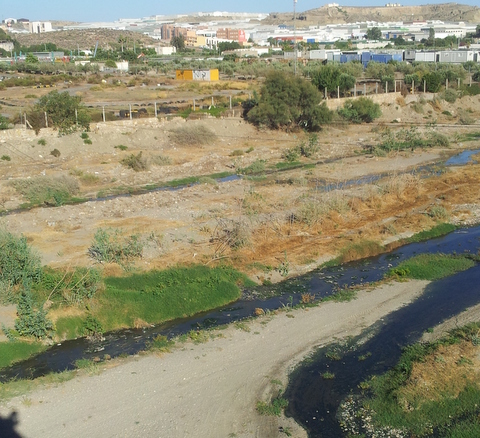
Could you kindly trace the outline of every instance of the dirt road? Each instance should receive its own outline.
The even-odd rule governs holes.
[[[12,400],[0,408],[0,414],[4,419],[13,411],[17,412],[19,423],[16,430],[23,438],[86,437],[272,437],[283,436],[278,427],[289,427],[294,437],[305,437],[305,432],[291,419],[261,416],[256,411],[257,400],[268,401],[278,387],[272,380],[286,382],[288,371],[315,347],[348,336],[355,335],[392,311],[411,301],[421,293],[427,282],[413,282],[384,285],[372,291],[361,291],[357,299],[347,303],[327,303],[315,308],[278,313],[274,316],[263,316],[249,323],[247,328],[233,325],[217,333],[221,336],[203,344],[181,344],[171,353],[129,359],[124,363],[91,376],[83,375],[57,387],[42,389]]]

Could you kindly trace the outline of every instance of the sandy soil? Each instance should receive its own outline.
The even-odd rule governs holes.
[[[113,368],[106,369],[97,375],[81,375],[57,387],[41,389],[10,401],[0,408],[0,414],[5,417],[15,410],[19,422],[17,430],[23,438],[60,437],[205,437],[280,437],[279,427],[289,427],[295,437],[306,437],[305,432],[290,419],[260,416],[255,409],[257,401],[269,401],[279,388],[272,380],[278,380],[286,384],[288,372],[314,348],[335,340],[356,335],[382,317],[415,299],[424,289],[426,282],[413,281],[406,283],[396,283],[383,285],[372,291],[361,291],[356,300],[345,303],[328,303],[312,308],[263,316],[249,322],[247,330],[231,326],[206,343],[197,345],[189,343],[181,345],[171,353],[132,358]]]

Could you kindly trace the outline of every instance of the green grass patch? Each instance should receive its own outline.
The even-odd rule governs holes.
[[[156,323],[189,316],[200,312],[219,307],[240,298],[240,285],[251,286],[252,282],[246,276],[231,268],[225,266],[210,268],[199,265],[189,267],[181,267],[173,268],[163,271],[152,271],[142,274],[135,274],[125,277],[110,277],[105,279],[106,290],[102,294],[98,294],[99,306],[92,313],[100,322],[106,331],[126,326],[132,327],[136,318],[151,323]]]
[[[43,176],[27,179],[12,181],[11,185],[28,200],[27,206],[39,205],[44,204],[56,206],[81,201],[73,196],[79,192],[79,186],[77,180],[69,176],[59,176],[57,177]]]
[[[397,277],[426,280],[434,280],[446,277],[468,269],[474,266],[476,262],[470,258],[465,256],[449,255],[438,253],[440,254],[421,254],[413,257],[401,263],[396,267],[391,269],[386,273],[386,277]]]
[[[422,231],[404,240],[404,243],[414,243],[421,242],[436,238],[441,237],[455,231],[456,226],[448,223],[440,223],[434,227],[429,230]]]
[[[74,339],[80,337],[84,335],[84,318],[80,316],[72,316],[70,317],[63,317],[58,319],[55,324],[56,334],[59,339]]]
[[[302,163],[298,161],[294,161],[290,162],[288,161],[284,161],[286,162],[279,162],[275,164],[275,168],[278,170],[283,170],[295,168],[302,167]]]
[[[31,343],[27,342],[16,341],[14,342],[6,342],[0,343],[0,368],[7,367],[14,363],[28,358],[46,349],[46,348],[42,343],[38,342]]]

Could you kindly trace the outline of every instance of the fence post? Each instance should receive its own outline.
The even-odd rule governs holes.
[[[102,107],[103,122],[104,122],[106,121],[105,116],[105,106]]]
[[[47,112],[44,112],[45,118],[45,123],[47,129],[48,127],[48,119]]]
[[[388,93],[388,81],[386,81],[385,92],[387,95]]]
[[[457,78],[458,83],[457,86],[459,89],[460,87],[460,78]]]
[[[27,128],[27,117],[25,112],[24,114],[24,125],[26,131]]]
[[[366,83],[364,83],[364,86],[363,95],[366,96]]]
[[[424,80],[424,93],[426,93],[426,80]]]
[[[339,100],[340,96],[339,85],[338,87],[337,85],[337,97]]]
[[[446,89],[448,89],[448,77],[446,80]]]
[[[214,106],[214,98],[212,95],[211,101],[211,105]]]
[[[132,113],[131,104],[129,104],[129,117],[131,121],[132,119]]]
[[[156,101],[154,105],[155,111],[155,117],[157,117],[157,103]]]
[[[193,110],[195,113],[196,107],[195,97],[193,100]]]
[[[397,90],[397,82],[398,81],[394,80],[394,90],[395,94]]]
[[[415,82],[416,81],[412,80],[412,94],[415,94]]]
[[[229,99],[229,109],[232,110],[232,97],[230,94]]]
[[[376,82],[375,91],[376,94],[378,94],[378,82]]]
[[[76,108],[75,110],[75,114],[76,126],[78,126],[78,112]]]

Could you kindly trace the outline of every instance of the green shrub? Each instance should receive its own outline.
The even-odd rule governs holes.
[[[9,128],[9,123],[8,119],[0,114],[0,130],[5,130]]]
[[[4,283],[11,286],[25,283],[29,284],[38,281],[41,277],[41,268],[40,257],[29,246],[25,237],[21,236],[16,236],[9,232],[0,228],[0,282]]]
[[[80,136],[83,140],[85,140],[89,138],[89,136],[87,132],[82,132]]]
[[[121,160],[121,164],[135,171],[136,172],[147,170],[149,166],[148,165],[148,160],[142,155],[142,151],[140,151],[138,155],[132,154],[130,155]]]
[[[104,330],[101,323],[94,317],[92,315],[88,315],[83,325],[83,333],[85,336],[92,337],[98,336],[102,334],[103,334]]]
[[[257,174],[265,171],[265,160],[262,160],[258,159],[250,165],[244,168],[239,168],[238,171],[239,174],[248,175]]]
[[[46,144],[46,140],[42,138],[43,139],[39,139],[37,142],[38,146],[39,145],[45,146]]]
[[[17,313],[18,317],[15,322],[15,328],[20,336],[32,336],[38,339],[40,339],[51,336],[53,329],[53,325],[51,321],[46,318],[46,311],[41,308],[36,308],[30,291],[25,290],[20,295],[17,306]]]
[[[138,235],[123,236],[121,230],[105,229],[101,228],[97,230],[94,236],[94,241],[88,250],[89,256],[100,262],[105,262],[109,263],[114,262],[124,266],[133,259],[141,257],[144,244]]]
[[[353,100],[348,100],[345,102],[343,107],[338,110],[338,113],[345,119],[353,123],[364,123],[362,122],[370,123],[375,119],[381,116],[381,110],[379,104],[375,103],[371,99],[363,97],[358,98]]]
[[[51,155],[57,158],[60,157],[61,154],[59,150],[55,148],[56,149],[54,149],[50,152],[50,156]]]
[[[128,149],[128,146],[124,145],[118,145],[113,147],[116,149],[120,149],[118,150],[124,151]]]
[[[6,161],[11,161],[11,157],[8,155],[2,155],[1,158],[1,160]]]
[[[282,156],[282,158],[286,161],[290,163],[297,161],[300,155],[299,152],[298,148],[287,148],[283,151]]]
[[[256,409],[260,415],[275,416],[280,416],[282,412],[288,405],[288,400],[281,397],[277,397],[271,401],[271,403],[262,402],[262,401],[257,402]]]
[[[446,89],[444,93],[443,94],[443,99],[448,102],[450,103],[454,103],[456,101],[457,97],[457,93],[455,90],[451,89]]]

